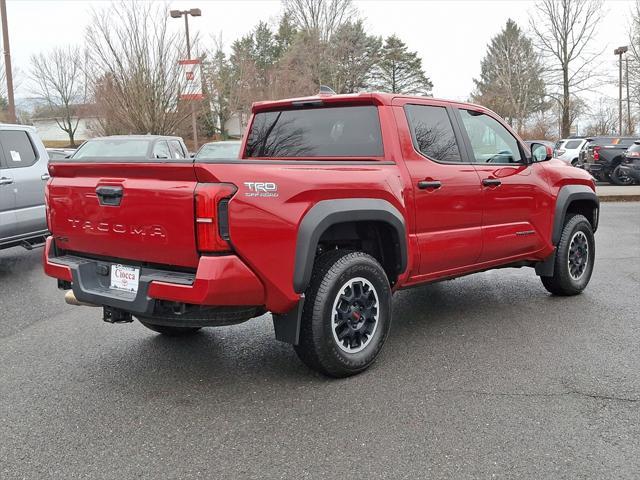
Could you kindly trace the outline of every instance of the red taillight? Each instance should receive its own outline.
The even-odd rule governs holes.
[[[596,161],[598,161],[600,157],[599,152],[601,147],[599,146],[594,146],[593,151],[593,159]]]
[[[230,245],[228,239],[228,229],[226,208],[228,202],[223,200],[231,197],[236,192],[237,188],[231,184],[212,183],[208,184],[198,184],[195,190],[196,233],[198,250],[201,252],[225,252],[230,251]]]
[[[628,151],[626,154],[627,157],[632,157],[637,158],[635,157],[640,157],[640,151]]]

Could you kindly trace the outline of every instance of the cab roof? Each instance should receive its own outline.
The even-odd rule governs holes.
[[[429,100],[435,103],[448,104],[482,112],[487,111],[485,107],[471,103],[421,96],[414,96],[377,92],[361,92],[363,93],[343,94],[320,94],[313,96],[285,99],[279,100],[254,102],[252,106],[252,113],[263,111],[274,110],[285,108],[310,107],[328,105],[338,105],[342,104],[347,105],[392,105],[395,99],[401,99],[421,101]]]

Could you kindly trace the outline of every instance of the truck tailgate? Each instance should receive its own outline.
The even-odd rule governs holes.
[[[79,254],[87,254],[145,263],[173,265],[196,268],[199,257],[196,247],[194,211],[194,194],[196,179],[192,163],[69,163],[50,164],[52,176],[47,188],[49,226],[59,248]]]

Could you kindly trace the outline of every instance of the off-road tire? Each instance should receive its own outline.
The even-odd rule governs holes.
[[[299,343],[294,349],[300,360],[312,369],[332,377],[347,377],[363,371],[373,364],[382,348],[388,334],[391,323],[391,291],[388,279],[384,270],[375,258],[362,252],[343,250],[333,250],[322,255],[316,259],[309,287],[306,288]],[[363,348],[359,351],[347,352],[353,346],[344,344],[340,346],[338,329],[333,323],[338,317],[335,303],[345,309],[341,295],[349,282],[353,282],[351,293],[355,297],[356,291],[365,292],[371,298],[375,298],[376,308],[371,307],[373,300],[363,314],[355,313],[353,318],[370,318],[370,325],[376,325],[368,337],[357,337],[355,349]],[[365,307],[353,304],[351,308],[357,309]]]
[[[171,326],[159,325],[147,322],[138,317],[138,319],[142,325],[151,330],[164,335],[169,336],[187,336],[192,335],[198,332],[201,327],[175,327]]]
[[[554,268],[554,275],[549,277],[540,277],[545,288],[552,294],[562,296],[569,296],[581,293],[586,287],[591,277],[595,259],[595,242],[591,223],[582,215],[575,214],[567,217],[562,232],[560,240],[557,247]],[[570,271],[570,257],[572,242],[584,238],[587,244],[586,263],[579,278],[574,278],[577,274]],[[572,243],[575,255],[576,244]]]

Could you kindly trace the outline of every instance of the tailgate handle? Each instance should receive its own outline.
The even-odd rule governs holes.
[[[101,205],[115,206],[119,206],[123,195],[123,191],[122,187],[118,186],[101,186],[96,188],[96,193],[98,197],[99,201]]]

